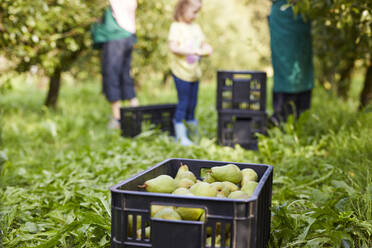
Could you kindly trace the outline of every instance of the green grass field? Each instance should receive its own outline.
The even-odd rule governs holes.
[[[1,129],[0,167],[1,171],[0,194],[1,237],[2,247],[110,247],[110,194],[109,187],[167,158],[173,157],[270,164],[274,166],[274,177],[270,247],[353,247],[368,248],[372,246],[372,113],[367,111],[357,113],[355,98],[345,102],[320,89],[315,90],[311,112],[305,113],[296,124],[291,119],[282,129],[276,128],[270,130],[268,136],[259,136],[259,152],[245,150],[238,146],[231,148],[216,145],[217,114],[215,110],[215,85],[211,82],[201,84],[197,113],[203,138],[196,146],[188,148],[175,144],[172,138],[155,130],[149,130],[134,139],[122,138],[119,132],[106,130],[110,107],[100,93],[100,84],[96,80],[94,83],[64,84],[59,101],[59,108],[54,112],[42,106],[45,92],[31,84],[21,83],[14,84],[12,90],[0,95]],[[156,79],[143,85],[139,93],[140,102],[144,104],[175,102],[176,96],[172,83],[165,90]]]

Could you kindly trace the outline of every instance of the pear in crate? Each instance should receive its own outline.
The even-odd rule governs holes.
[[[253,181],[248,181],[241,187],[241,191],[242,191],[246,193],[250,196],[253,194],[258,184],[257,182]]]
[[[221,182],[230,190],[228,191],[233,192],[239,190],[239,187],[235,184],[227,181],[223,181],[225,182]]]
[[[228,165],[220,166],[216,166],[211,168],[212,172],[212,177],[221,182],[226,181],[228,181],[237,184],[241,182],[242,177],[242,173],[239,168],[239,167],[233,164],[226,164]]]
[[[252,169],[246,168],[241,171],[242,173],[242,180],[241,184],[243,185],[246,183],[244,182],[252,181],[256,181],[258,180],[258,176],[256,172]]]
[[[210,172],[207,172],[204,177],[203,180],[204,182],[211,183],[216,182],[216,178],[215,180],[211,174],[211,170]]]
[[[190,189],[182,188],[177,188],[172,194],[178,195],[182,195],[193,196],[193,194],[188,190]]]
[[[229,195],[230,191],[229,189],[224,183],[220,182],[215,182],[210,184],[217,190],[217,197],[227,197]]]
[[[133,231],[133,215],[128,215],[128,233],[129,237],[132,237]],[[137,215],[136,222],[136,229],[137,229],[141,227],[141,216],[139,215]]]
[[[149,192],[162,193],[171,193],[176,189],[176,185],[174,179],[171,177],[167,175],[161,175],[157,177],[149,180],[144,183],[144,185],[141,185],[137,187],[143,188],[147,191]]]
[[[172,220],[179,220],[183,219],[181,217],[176,211],[173,207],[167,207],[162,209],[155,214],[153,218],[163,219]]]
[[[228,198],[233,199],[246,199],[250,198],[250,195],[245,192],[239,190],[237,191],[231,192],[228,197]]]
[[[193,185],[190,189],[190,192],[196,196],[197,196],[216,197],[217,193],[217,189],[210,184],[205,182],[197,182],[197,183]]]
[[[152,217],[158,212],[162,209],[165,208],[169,207],[171,206],[157,205],[152,205],[151,208],[151,217]]]
[[[145,228],[145,239],[150,239],[151,227],[149,226]],[[141,228],[137,230],[137,239],[142,239],[142,230]]]
[[[205,210],[200,217],[199,220],[200,221],[205,222]]]
[[[183,165],[181,164],[180,168],[179,168],[177,173],[175,179],[176,182],[181,180],[182,179],[186,178],[194,182],[195,184],[196,180],[196,177],[189,169],[187,165]]]
[[[197,221],[204,212],[204,210],[200,208],[196,208],[182,207],[177,207],[176,209],[177,213],[181,216],[183,220]]]
[[[215,244],[214,247],[221,247],[221,236],[219,235],[217,235],[215,240]],[[212,238],[210,235],[208,238],[207,236],[206,243],[206,247],[212,247]],[[227,245],[226,247],[228,247]]]
[[[193,185],[195,184],[193,183],[196,183],[191,180],[187,178],[183,178],[177,181],[176,182],[176,187],[179,188],[184,188],[188,189]]]

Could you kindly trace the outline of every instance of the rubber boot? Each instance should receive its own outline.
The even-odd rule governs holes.
[[[182,146],[189,146],[193,144],[188,138],[186,134],[186,127],[182,122],[180,123],[174,123],[175,133],[177,142],[178,140]]]
[[[200,137],[199,138],[198,124],[197,120],[193,120],[189,121],[186,121],[187,131],[188,138],[189,137],[199,139]]]

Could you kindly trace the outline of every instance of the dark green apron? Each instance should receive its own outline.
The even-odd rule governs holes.
[[[284,9],[283,5],[287,4],[287,0],[278,0],[273,3],[269,20],[271,41],[272,61],[274,72],[274,92],[291,93],[298,93],[310,90],[314,87],[314,73],[312,55],[311,25],[310,21],[305,22],[300,15],[295,16],[291,7]]]
[[[117,23],[112,14],[112,12],[111,7],[107,7],[101,22],[97,22],[92,24],[91,28],[91,32],[93,41],[93,47],[97,49],[101,47],[103,43],[112,40],[118,40],[126,38],[132,36],[133,34],[120,27]]]

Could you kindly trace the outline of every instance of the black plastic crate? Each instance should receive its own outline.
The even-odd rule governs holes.
[[[256,111],[266,111],[266,73],[259,71],[217,71],[217,110],[223,110],[228,109],[233,110]]]
[[[233,146],[236,144],[242,145],[241,146],[246,149],[257,150],[258,141],[255,134],[257,133],[266,134],[267,124],[267,116],[266,112],[259,111],[251,112],[247,112],[239,110],[219,110],[218,113],[218,144],[226,146]]]
[[[172,136],[174,136],[174,132],[173,119],[177,104],[163,104],[161,105],[152,105],[136,107],[129,107],[121,108],[121,126],[122,136],[133,137],[141,133],[143,124],[152,124],[159,128],[163,131],[167,131]]]
[[[159,193],[150,193],[137,188],[147,180],[163,174],[175,176],[181,164],[187,164],[190,170],[199,178],[202,169],[228,164],[232,162],[210,161],[175,158],[166,160],[143,172],[112,187],[111,186],[112,204],[111,247],[116,248],[150,247],[157,248],[214,248],[217,234],[217,224],[220,228],[219,232],[221,236],[220,248],[263,248],[267,246],[269,240],[271,215],[270,211],[272,194],[273,166],[243,163],[234,163],[240,168],[252,168],[258,175],[259,183],[251,198],[243,200],[239,199],[218,198],[176,195]],[[206,217],[205,222],[197,221],[180,221],[156,219],[151,217],[151,205],[167,205],[200,208],[205,209]],[[136,237],[137,216],[141,216],[141,223],[142,237]],[[133,236],[128,236],[128,216],[133,216]],[[151,230],[150,238],[146,239],[144,235],[145,223],[150,224]],[[229,226],[231,238],[230,246],[225,246],[225,234]],[[212,240],[212,246],[206,246],[207,230],[211,230]]]

